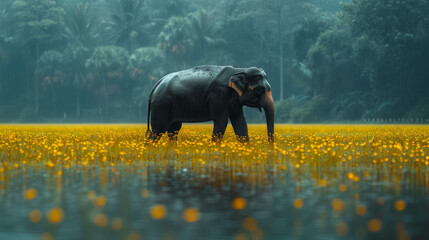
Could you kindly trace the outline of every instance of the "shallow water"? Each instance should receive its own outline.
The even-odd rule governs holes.
[[[343,150],[341,159],[337,161],[331,154],[318,156],[303,150],[303,160],[296,160],[292,154],[301,152],[295,148],[303,144],[317,144],[307,139],[318,136],[322,139],[340,135],[345,129],[332,127],[316,131],[304,126],[287,126],[279,131],[274,149],[263,143],[244,147],[255,147],[253,155],[267,148],[267,159],[256,163],[242,157],[233,158],[232,148],[222,152],[233,136],[226,137],[226,146],[207,146],[185,148],[182,144],[198,134],[186,129],[177,144],[164,144],[144,149],[144,154],[129,161],[94,162],[89,164],[47,161],[21,163],[11,158],[5,147],[6,137],[2,134],[2,161],[0,171],[0,239],[217,239],[428,239],[429,235],[426,229],[429,221],[429,169],[424,160],[415,160],[427,156],[428,128],[401,128],[404,137],[402,157],[411,161],[397,163],[392,149],[380,151],[377,157],[371,155],[378,149],[359,158],[354,156],[349,162],[341,160],[347,158],[349,149]],[[337,143],[349,142],[351,136],[356,143],[362,144],[361,139],[353,133],[361,131],[371,138],[375,133],[386,132],[381,142],[396,141],[397,134],[392,135],[387,129],[363,130],[358,127],[343,136],[343,141],[335,137]],[[39,137],[46,129],[29,129],[19,133],[31,139]],[[130,130],[126,125],[122,130],[110,129],[105,134]],[[414,149],[414,161],[410,158],[411,152],[404,149],[408,140],[408,150]],[[258,129],[250,132],[263,138],[262,130]],[[132,147],[126,148],[118,146],[129,154],[133,151]],[[54,133],[56,139],[68,133],[61,130],[62,134]],[[380,156],[390,153],[388,161]],[[182,155],[178,151],[193,151]],[[276,152],[287,151],[284,156]],[[353,152],[364,151],[359,147]],[[371,162],[380,158],[381,163]],[[293,138],[300,139],[295,145]],[[197,159],[207,155],[207,159]]]

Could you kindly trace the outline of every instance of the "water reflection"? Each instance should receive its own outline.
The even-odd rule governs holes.
[[[401,179],[394,183],[378,174],[361,181],[346,184],[334,181],[326,183],[314,182],[308,171],[289,170],[262,175],[258,172],[237,174],[230,169],[211,170],[207,168],[198,171],[172,166],[159,168],[151,164],[138,166],[90,167],[63,169],[60,175],[56,169],[36,168],[28,167],[9,170],[2,186],[0,208],[3,216],[0,220],[1,235],[13,238],[25,233],[29,236],[44,236],[47,240],[50,236],[60,239],[128,239],[164,239],[229,239],[233,236],[237,239],[278,239],[286,237],[309,239],[317,237],[336,238],[392,238],[408,239],[412,236],[427,236],[424,228],[429,220],[429,216],[421,211],[429,207],[427,189],[419,185],[418,174],[407,177],[408,173],[404,171]]]

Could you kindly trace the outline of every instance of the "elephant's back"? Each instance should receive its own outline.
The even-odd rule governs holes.
[[[184,81],[185,82],[209,82],[220,72],[225,68],[224,66],[206,65],[204,66],[198,66],[193,68],[180,71],[172,73],[167,75],[165,81],[164,79],[165,84],[173,81],[178,82]]]
[[[205,65],[203,66],[199,66],[189,69],[179,72],[179,73],[183,72],[183,74],[187,75],[192,78],[193,77],[199,78],[202,79],[212,79],[226,67],[224,66],[209,65]]]
[[[163,77],[160,82],[156,87],[153,92],[152,99],[154,100],[157,98],[162,97],[162,98],[174,96],[180,96],[182,95],[187,96],[190,94],[206,94],[211,83],[214,77],[220,73],[226,67],[222,66],[206,65],[208,66],[200,66],[176,72],[171,73]]]

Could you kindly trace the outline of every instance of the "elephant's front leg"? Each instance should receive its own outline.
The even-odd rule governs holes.
[[[222,139],[228,123],[228,115],[224,113],[223,113],[214,119],[214,127],[212,137],[212,141],[215,142],[220,142]]]
[[[249,141],[248,132],[247,122],[246,121],[243,112],[242,108],[240,111],[232,114],[230,114],[230,118],[234,131],[237,136],[237,139],[241,142],[247,142]]]

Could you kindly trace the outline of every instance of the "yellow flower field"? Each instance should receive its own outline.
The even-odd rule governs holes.
[[[186,125],[181,131],[177,143],[170,143],[165,135],[161,141],[154,145],[146,141],[145,128],[139,125],[4,125],[0,127],[0,142],[1,172],[29,166],[50,168],[60,170],[80,166],[115,166],[126,165],[143,166],[149,163],[162,170],[164,166],[184,167],[196,171],[208,171],[213,168],[230,167],[235,172],[266,174],[268,170],[272,172],[283,172],[287,170],[299,173],[301,168],[310,173],[315,184],[327,182],[333,179],[337,181],[346,181],[343,177],[356,182],[370,178],[372,174],[387,167],[394,173],[404,168],[419,172],[424,171],[429,164],[429,126],[410,126],[372,125],[368,126],[340,125],[276,125],[276,140],[274,145],[269,145],[266,140],[265,125],[254,125],[250,127],[249,134],[252,140],[245,145],[236,140],[231,127],[229,127],[221,144],[211,143],[212,125]],[[324,168],[338,168],[342,170],[336,173],[320,172]]]
[[[265,125],[249,125],[250,143],[238,143],[230,125],[221,144],[211,143],[212,124],[184,125],[176,142],[169,142],[166,135],[156,144],[148,143],[145,138],[146,128],[142,125],[0,125],[0,210],[12,218],[0,220],[0,239],[10,219],[24,220],[29,222],[25,228],[29,233],[48,239],[61,237],[68,225],[77,228],[79,232],[105,236],[137,239],[167,231],[172,239],[186,236],[186,228],[169,227],[158,221],[167,221],[176,226],[184,224],[212,224],[211,219],[229,219],[237,224],[231,227],[224,228],[224,237],[239,239],[267,239],[283,236],[282,228],[270,228],[270,220],[291,223],[289,235],[311,237],[305,229],[321,229],[336,237],[370,236],[380,231],[387,231],[390,225],[400,229],[395,233],[405,237],[418,236],[424,229],[419,226],[421,219],[415,218],[414,226],[402,220],[401,213],[414,219],[415,209],[429,206],[429,126],[365,125],[276,125],[275,143],[271,145],[267,142]],[[133,222],[137,218],[144,222],[145,227],[131,227],[124,224]],[[212,206],[207,201],[212,197],[219,206]],[[15,212],[9,208],[13,205],[22,209]],[[262,211],[270,212],[269,216],[255,214]],[[275,212],[283,212],[286,216],[275,216]],[[82,222],[87,223],[89,227],[81,229]],[[141,201],[141,205],[133,205],[133,201]],[[229,215],[237,211],[241,217]],[[135,210],[141,215],[132,216]]]

